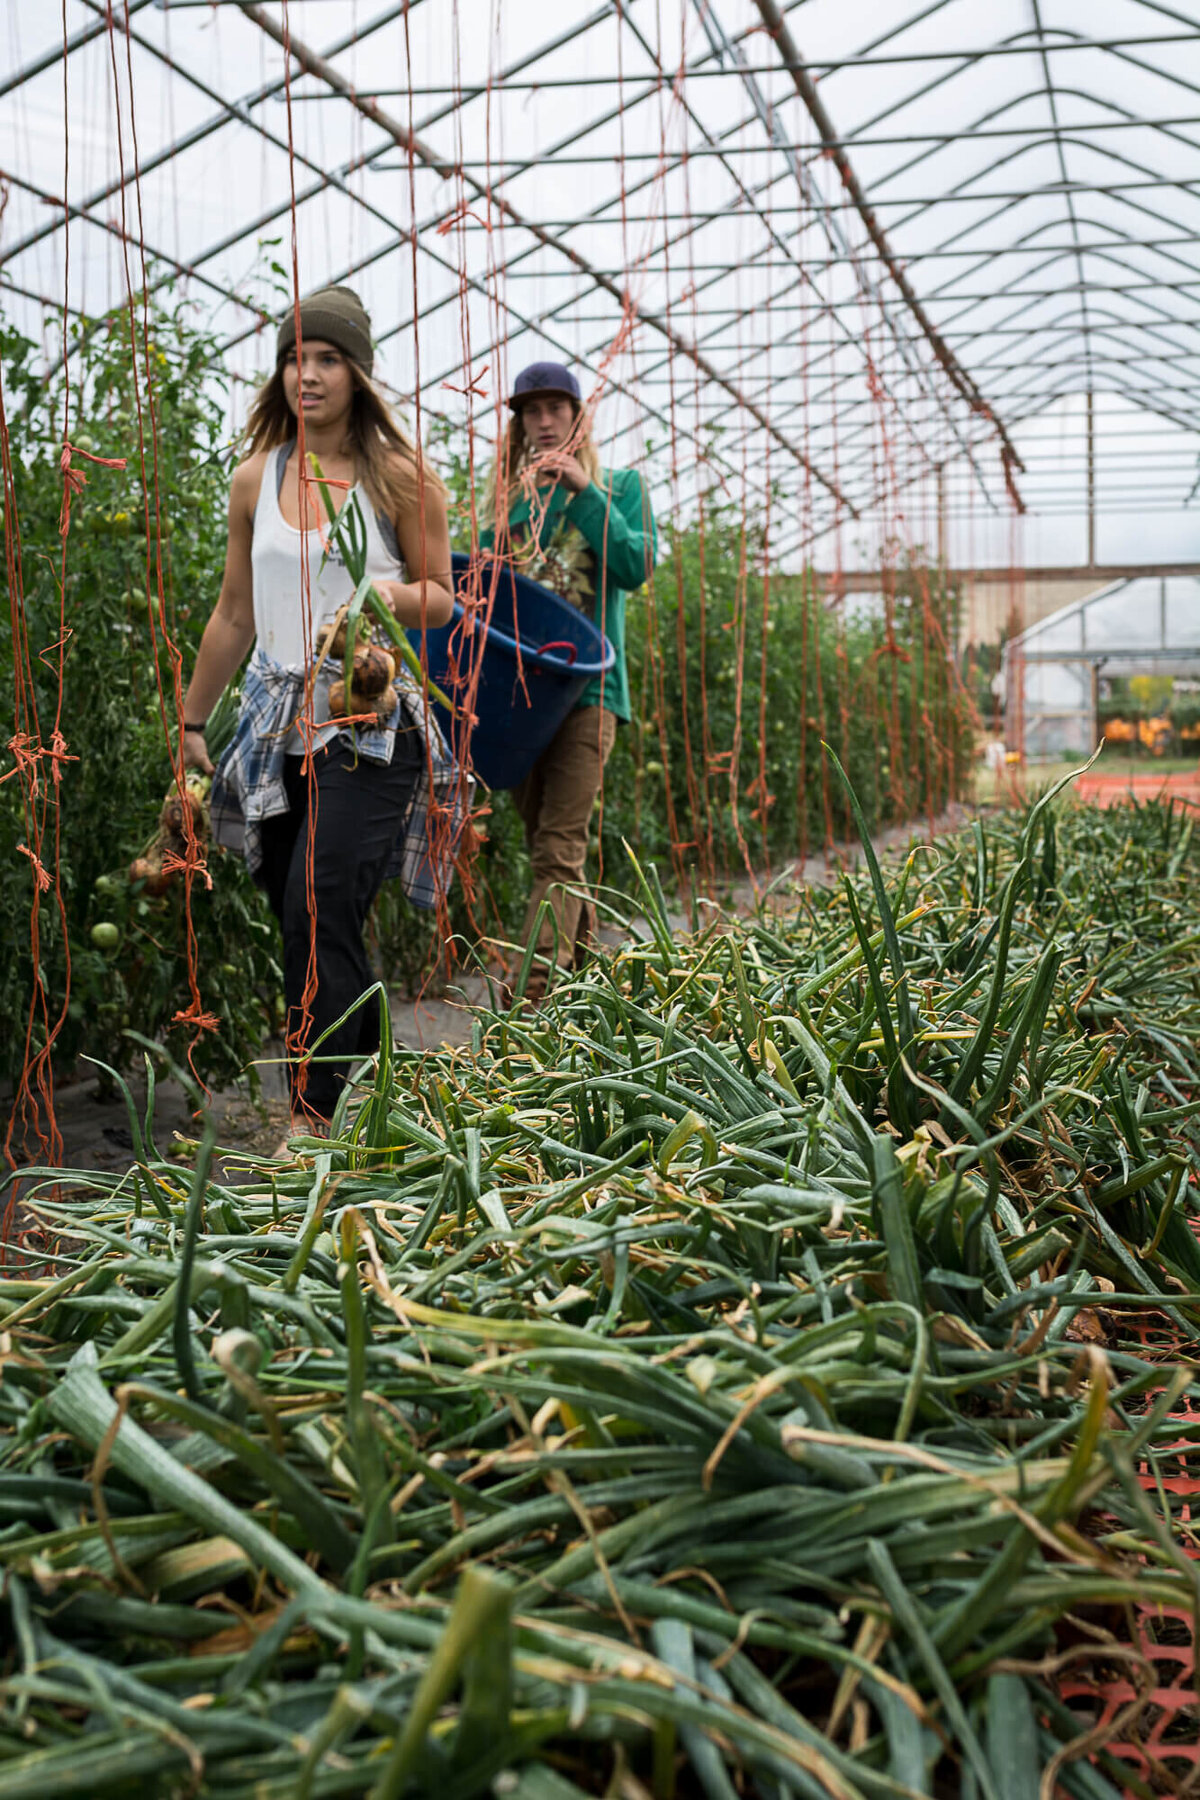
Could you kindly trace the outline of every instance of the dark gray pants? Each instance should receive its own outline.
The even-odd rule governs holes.
[[[308,880],[309,839],[308,794],[300,756],[287,756],[285,781],[290,811],[265,822],[262,829],[263,864],[259,879],[282,930],[287,1029],[292,1043],[312,1045],[375,981],[363,939],[364,928],[424,765],[424,748],[418,733],[399,733],[391,763],[385,766],[357,755],[336,741],[314,754],[312,770],[316,816],[312,836],[312,915],[310,919]],[[378,999],[373,999],[350,1016],[315,1052],[316,1058],[340,1057],[340,1065],[314,1060],[308,1067],[302,1102],[308,1111],[328,1119],[336,1104],[349,1064],[379,1049]],[[315,946],[316,990],[303,1038],[296,1038],[304,1023],[302,1002],[311,948]],[[297,1064],[288,1067],[294,1106],[299,1104]]]

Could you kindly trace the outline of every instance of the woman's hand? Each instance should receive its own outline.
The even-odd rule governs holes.
[[[375,588],[399,623],[409,628],[418,628],[424,623],[429,629],[435,629],[448,622],[453,613],[453,582],[448,570],[443,576],[430,576],[425,583],[381,580],[374,583]]]
[[[185,730],[182,737],[181,746],[182,761],[184,769],[194,768],[207,775],[213,775],[214,767],[208,753],[204,732]]]
[[[409,596],[409,585],[395,580],[376,580],[373,585],[392,613],[398,617],[405,609],[405,603]]]

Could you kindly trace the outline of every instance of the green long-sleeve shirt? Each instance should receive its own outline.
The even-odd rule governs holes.
[[[612,644],[616,655],[613,670],[589,683],[578,703],[581,707],[602,705],[628,723],[631,713],[625,642],[625,603],[628,594],[645,584],[653,568],[657,547],[656,530],[646,485],[636,471],[604,471],[600,481],[573,495],[559,484],[550,495],[540,527],[534,563],[519,565],[533,577],[553,588],[590,615]],[[514,544],[530,537],[530,502],[521,494],[509,512],[509,532]],[[480,535],[481,547],[490,548],[495,535],[488,529]]]

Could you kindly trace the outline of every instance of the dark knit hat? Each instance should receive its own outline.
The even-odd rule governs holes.
[[[306,340],[318,339],[333,343],[368,376],[372,371],[374,355],[369,316],[358,295],[350,288],[343,286],[328,286],[303,297],[299,306],[302,337]],[[294,348],[296,339],[295,307],[289,307],[279,323],[277,342],[277,365]]]

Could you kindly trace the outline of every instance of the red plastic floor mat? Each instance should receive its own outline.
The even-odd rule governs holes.
[[[1200,1698],[1192,1613],[1181,1609],[1146,1606],[1136,1608],[1131,1641],[1153,1671],[1154,1683],[1134,1716],[1122,1727],[1119,1738],[1108,1745],[1109,1753],[1130,1763],[1154,1794],[1200,1797]],[[1158,1477],[1166,1494],[1181,1497],[1182,1503],[1175,1512],[1178,1542],[1187,1555],[1200,1559],[1200,1433],[1157,1452]],[[1144,1688],[1114,1661],[1110,1679],[1062,1678],[1058,1690],[1063,1700],[1094,1703],[1080,1707],[1081,1730],[1093,1723],[1111,1725]],[[1178,1330],[1164,1314],[1150,1311],[1121,1317],[1124,1337],[1140,1341],[1146,1359],[1174,1366],[1189,1359],[1194,1346],[1181,1343]],[[1200,1427],[1200,1405],[1185,1396],[1173,1417],[1181,1426]],[[1155,1495],[1158,1483],[1148,1464],[1138,1474],[1142,1487]],[[1098,1648],[1094,1671],[1103,1667],[1103,1651]]]

